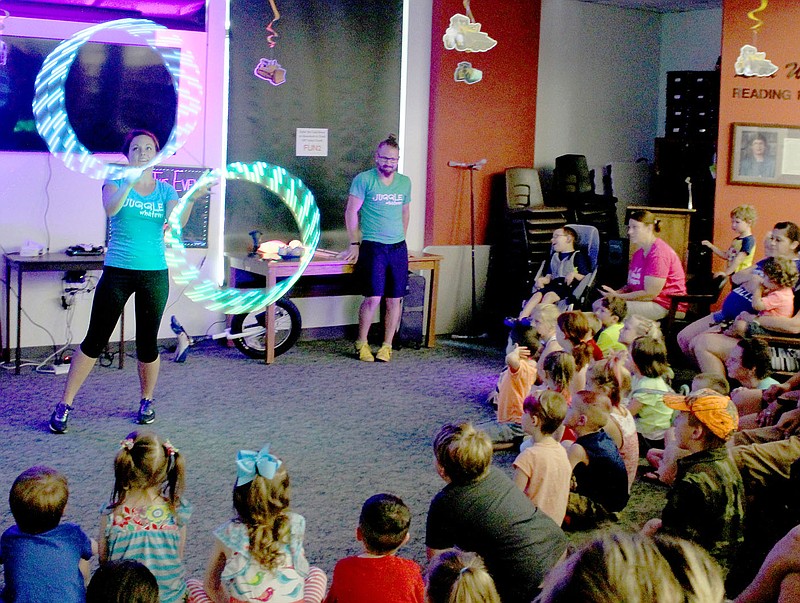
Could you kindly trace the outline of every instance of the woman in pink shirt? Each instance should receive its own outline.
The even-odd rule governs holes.
[[[627,284],[618,291],[606,286],[600,288],[604,296],[614,295],[626,300],[629,314],[645,317],[654,320],[660,320],[667,316],[672,295],[686,295],[686,279],[684,270],[676,253],[668,244],[656,235],[660,230],[659,222],[650,211],[640,210],[631,213],[628,226],[630,244],[638,247],[630,261]]]

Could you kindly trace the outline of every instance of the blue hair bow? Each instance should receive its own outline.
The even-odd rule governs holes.
[[[269,453],[269,443],[258,452],[246,450],[242,450],[238,451],[236,460],[237,472],[237,476],[236,487],[249,483],[255,478],[257,474],[269,479],[273,478],[277,470],[281,466],[282,461]]]

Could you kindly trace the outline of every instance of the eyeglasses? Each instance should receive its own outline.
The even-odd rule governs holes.
[[[377,155],[377,159],[387,163],[395,163],[399,162],[399,157],[396,158],[392,157],[386,157],[381,155]]]

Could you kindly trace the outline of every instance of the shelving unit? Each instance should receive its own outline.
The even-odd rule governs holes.
[[[667,208],[688,208],[689,196],[688,177],[692,186],[692,208],[696,210],[692,217],[689,234],[688,259],[688,276],[705,275],[711,272],[711,253],[699,243],[705,239],[711,240],[713,236],[715,181],[712,169],[716,159],[716,142],[718,131],[719,94],[720,84],[719,73],[715,71],[674,71],[667,74],[667,91],[665,137],[655,139],[655,153],[654,174],[650,198],[650,205]]]

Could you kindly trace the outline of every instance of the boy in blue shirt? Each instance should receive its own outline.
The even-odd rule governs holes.
[[[701,244],[708,248],[716,255],[726,260],[726,265],[723,271],[717,272],[714,276],[727,278],[734,273],[749,267],[753,264],[756,246],[755,238],[752,234],[752,228],[756,220],[757,215],[754,207],[750,205],[740,205],[732,210],[730,214],[731,220],[731,228],[736,236],[726,251],[714,245],[711,241],[703,240]]]
[[[20,474],[13,483],[8,502],[17,525],[6,530],[0,539],[0,561],[4,566],[5,587],[0,597],[3,602],[30,601],[57,601],[61,603],[84,603],[86,595],[85,585],[89,577],[89,560],[93,554],[94,544],[76,524],[60,523],[69,495],[66,477],[53,469],[36,465]]]

